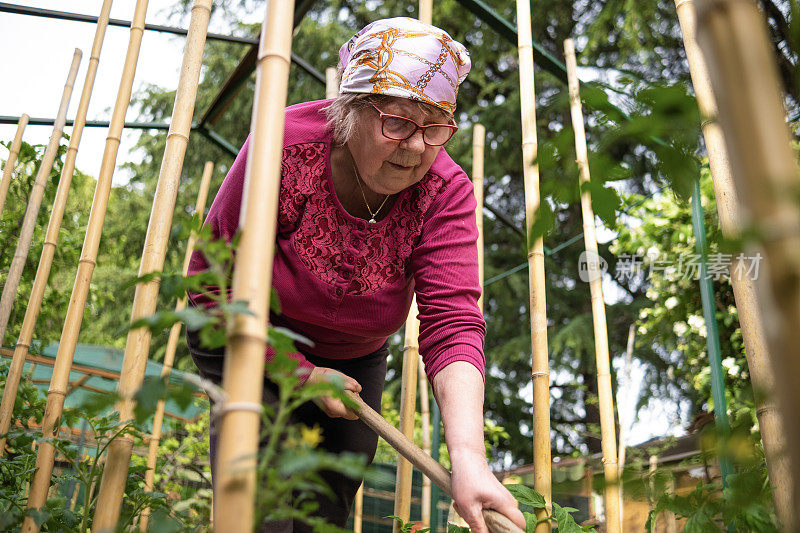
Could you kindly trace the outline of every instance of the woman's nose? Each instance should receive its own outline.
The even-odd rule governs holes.
[[[423,130],[416,130],[414,134],[403,142],[406,149],[418,153],[424,152],[426,146],[424,142],[423,134]]]

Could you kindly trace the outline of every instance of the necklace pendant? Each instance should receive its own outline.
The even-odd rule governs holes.
[[[374,217],[368,220],[369,223],[376,223],[376,221]]]

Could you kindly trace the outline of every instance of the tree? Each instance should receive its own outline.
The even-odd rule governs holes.
[[[591,158],[594,208],[607,229],[621,234],[618,241],[600,247],[613,272],[625,247],[634,245],[627,226],[648,223],[659,203],[634,207],[629,199],[654,197],[653,203],[668,200],[680,209],[672,214],[684,225],[690,184],[701,172],[698,160],[699,116],[690,92],[683,48],[673,2],[664,0],[646,4],[612,0],[589,3],[543,0],[534,9],[534,38],[550,53],[560,58],[563,39],[575,36],[581,49],[580,64],[596,66],[590,73],[598,80],[583,91]],[[487,128],[486,200],[494,214],[486,213],[486,279],[525,263],[524,212],[520,153],[519,98],[516,46],[505,41],[454,0],[437,3],[433,21],[469,48],[474,68],[460,90],[457,119],[462,128],[446,149],[466,169],[471,168],[470,123],[481,122]],[[582,247],[580,240],[547,256],[549,338],[551,347],[553,441],[555,454],[579,454],[599,450],[593,345],[588,286],[577,280],[578,260]],[[513,463],[530,462],[531,406],[526,392],[530,381],[530,346],[525,271],[495,281],[486,288],[487,414],[510,433],[504,459]],[[700,339],[689,342],[664,328],[648,327],[651,314],[666,306],[668,285],[649,280],[614,280],[614,290],[621,298],[608,309],[611,356],[624,353],[628,326],[635,322],[654,334],[646,337],[652,346],[634,353],[652,377],[642,403],[653,394],[667,394],[675,401],[688,401],[698,409],[709,397],[705,384],[686,386],[689,375],[675,370],[702,366]],[[536,81],[540,173],[544,200],[537,227],[544,235],[546,247],[553,249],[582,233],[572,135],[565,84],[551,74],[539,70]],[[320,71],[335,64],[338,47],[357,30],[378,17],[416,16],[414,3],[372,2],[368,4],[339,0],[315,5],[297,29],[293,48]],[[164,133],[143,133],[138,144],[147,154],[143,162],[129,166],[135,177],[120,199],[119,212],[144,230],[146,211],[135,204],[148,205],[164,144]],[[197,108],[198,117],[243,52],[237,45],[208,42]],[[210,158],[218,162],[217,185],[231,158],[198,136],[193,136],[185,165],[178,205],[191,206],[203,162]],[[790,82],[794,74],[793,2],[761,1],[775,29],[776,45],[786,59],[790,109],[798,97]],[[253,87],[252,77],[214,129],[238,145],[247,135]],[[138,96],[142,120],[155,120],[169,115],[174,94],[152,86]],[[256,36],[256,28],[238,23],[239,13],[262,8],[247,0],[225,0],[217,10],[229,22],[232,33]],[[324,89],[307,75],[292,68],[289,103],[321,98]],[[666,315],[695,314],[698,304],[697,287],[685,286],[685,298]],[[726,305],[730,302],[723,286],[718,296],[728,336],[735,337],[735,319]],[[516,14],[512,0],[493,1],[492,8],[512,24]],[[170,247],[167,268],[177,270],[182,256],[179,242]],[[741,358],[741,343],[732,338],[727,346],[736,365]],[[390,361],[390,376],[400,374],[399,347]],[[637,240],[662,239],[663,227],[654,228]],[[664,243],[680,251],[691,244],[687,241]],[[180,17],[190,2],[183,0],[175,16]],[[133,237],[128,237],[131,248],[142,245]],[[189,213],[182,206],[177,222]],[[710,214],[709,232],[717,232]],[[119,238],[131,232],[121,225]]]

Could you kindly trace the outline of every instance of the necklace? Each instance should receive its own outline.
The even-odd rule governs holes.
[[[377,223],[376,218],[387,201],[390,195],[386,195],[383,201],[377,209],[377,210],[373,212],[367,201],[359,173],[355,164],[353,166],[358,185],[364,202],[367,209],[371,216],[371,218],[367,221],[370,223]]]

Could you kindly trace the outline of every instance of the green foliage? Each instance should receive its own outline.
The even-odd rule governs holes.
[[[559,532],[566,533],[578,533],[596,531],[592,528],[587,526],[582,527],[577,524],[571,514],[578,510],[570,507],[563,507],[553,501],[552,506],[552,513],[542,518],[537,518],[535,514],[525,509],[526,507],[537,511],[545,510],[547,506],[545,498],[541,494],[527,486],[519,484],[513,484],[505,486],[523,507],[523,514],[526,520],[526,533],[532,533],[540,522],[552,521],[556,523]]]
[[[767,473],[765,457],[758,433],[752,431],[755,415],[750,409],[742,408],[732,416],[732,430],[730,435],[720,435],[715,428],[706,428],[701,438],[705,464],[720,456],[726,457],[736,465],[736,472],[726,477],[727,486],[723,487],[719,479],[712,482],[698,482],[694,489],[687,493],[676,493],[669,488],[673,480],[671,472],[660,469],[650,474],[648,497],[652,504],[646,526],[648,532],[654,531],[659,513],[669,511],[679,518],[685,518],[684,531],[701,533],[726,531],[772,533],[780,530],[773,508],[772,493]]]
[[[411,533],[417,531],[420,533],[427,533],[431,528],[427,528],[415,529],[415,522],[406,522],[401,518],[395,515],[391,515],[384,518],[390,518],[397,522],[399,530],[403,533]]]
[[[652,394],[642,396],[639,400],[641,406],[652,396],[673,397],[681,395],[694,401],[694,410],[713,409],[706,337],[708,333],[703,314],[697,280],[689,272],[697,263],[690,205],[676,201],[667,193],[649,198],[631,196],[625,201],[634,206],[630,212],[639,222],[620,229],[612,249],[619,261],[631,265],[635,256],[642,258],[640,275],[632,275],[632,283],[640,283],[645,293],[638,305],[638,328],[635,353],[662,371],[646,375],[645,384]],[[730,412],[744,407],[754,408],[753,392],[748,373],[743,341],[731,285],[726,276],[715,275],[714,286],[715,313],[718,325],[725,376],[726,398]],[[702,202],[706,218],[709,263],[719,262],[723,252],[732,253],[725,246],[720,232],[711,180],[708,169],[704,167],[701,184]],[[677,271],[681,264],[683,272]]]
[[[52,273],[44,294],[36,330],[37,337],[43,345],[58,339],[67,302],[72,286],[74,268],[77,264],[84,227],[89,213],[81,203],[86,194],[91,195],[93,179],[76,170],[72,179],[71,194],[68,198],[59,236],[59,245],[54,252]],[[19,154],[0,219],[0,232],[6,244],[0,254],[0,283],[3,283],[12,261],[33,186],[46,147],[42,145],[33,145],[23,142]],[[3,346],[12,346],[17,338],[25,311],[25,306],[32,287],[48,225],[52,205],[62,169],[67,146],[63,142],[59,146],[51,171],[45,182],[44,194],[35,225],[30,247],[17,291],[16,305],[12,309],[5,338],[0,340]],[[11,143],[1,143],[8,148]]]
[[[677,517],[686,519],[683,531],[690,533],[720,533],[725,531],[775,533],[779,531],[771,504],[771,492],[764,479],[763,471],[751,470],[728,476],[729,486],[722,491],[722,498],[719,497],[720,489],[719,485],[698,482],[696,488],[685,496],[666,494],[660,497],[656,506],[649,513],[646,528],[648,532],[655,531],[656,516],[663,511],[672,511]]]

